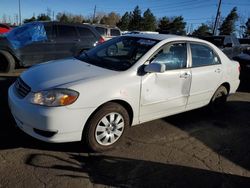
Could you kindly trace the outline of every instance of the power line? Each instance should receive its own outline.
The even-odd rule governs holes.
[[[153,10],[169,9],[167,10],[172,9],[174,9],[175,10],[179,8],[188,8],[199,5],[205,5],[211,0],[206,1],[200,0],[202,1],[198,0],[195,0],[191,1],[186,1],[185,3],[181,3],[179,6],[178,3],[174,4],[167,4],[169,3],[165,4],[157,5],[149,6],[151,5],[145,6],[139,6],[140,9],[148,9],[148,8],[152,10],[155,9]],[[116,7],[112,7],[98,6],[99,7],[102,9],[110,10],[114,11],[115,10],[126,10],[128,9],[124,7],[120,8]],[[199,1],[195,4],[191,2],[196,2],[194,1]]]
[[[150,9],[154,12],[159,12],[157,13],[162,12],[167,13],[172,12],[181,11],[183,12],[188,11],[199,8],[207,8],[209,6],[215,6],[217,5],[213,3],[209,3],[205,2],[207,4],[198,5],[194,6],[192,5],[188,5],[190,6],[183,8],[185,7],[179,7],[179,8],[177,7],[173,9],[172,8],[164,7],[154,8],[150,7]],[[115,12],[127,12],[127,7],[126,9],[124,8],[116,9],[108,7],[110,8],[106,9],[108,8],[103,8],[100,10],[105,10],[104,12],[110,9]],[[149,8],[148,6],[147,8]]]
[[[236,3],[222,3],[222,5],[226,5],[227,6],[231,5],[236,6],[250,6],[250,4],[246,4]]]

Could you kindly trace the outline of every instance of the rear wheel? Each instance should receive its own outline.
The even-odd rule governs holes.
[[[228,94],[229,94],[227,88],[225,86],[221,85],[216,91],[213,96],[211,100],[209,105],[211,110],[214,112],[218,112],[222,110],[227,100]]]
[[[116,103],[111,102],[103,106],[93,115],[88,123],[85,128],[83,135],[83,141],[88,145],[90,149],[94,151],[99,152],[111,149],[112,148],[121,140],[122,136],[124,133],[126,128],[129,124],[129,117],[128,113],[125,108],[120,105]]]
[[[11,54],[9,52],[0,50],[0,72],[8,73],[13,71],[15,68],[15,60]]]

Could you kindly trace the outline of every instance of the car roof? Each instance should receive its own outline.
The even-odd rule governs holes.
[[[126,35],[122,35],[125,36],[129,36],[143,38],[157,40],[164,41],[162,40],[173,39],[181,40],[194,41],[198,41],[203,42],[205,41],[200,39],[189,37],[176,35],[168,34],[130,34]]]
[[[61,25],[76,26],[83,27],[94,28],[93,26],[80,23],[67,23],[55,21],[33,21],[35,22],[30,22],[26,24],[33,23],[41,23],[45,25],[50,25],[54,24]]]
[[[96,27],[100,27],[108,29],[114,29],[121,30],[116,26],[107,25],[101,24],[93,24],[89,23],[85,23],[83,24],[90,25]]]

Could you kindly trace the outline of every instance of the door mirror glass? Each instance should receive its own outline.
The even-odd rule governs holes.
[[[166,69],[165,64],[153,63],[150,64],[145,66],[144,71],[148,73],[161,73],[165,72]]]

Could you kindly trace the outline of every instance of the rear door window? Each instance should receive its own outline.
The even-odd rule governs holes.
[[[92,31],[90,29],[82,27],[78,27],[78,29],[79,33],[82,38],[87,38],[96,39],[96,37]]]
[[[57,27],[58,33],[58,37],[61,38],[67,39],[68,38],[78,38],[77,32],[75,27],[74,26],[62,25],[58,25]]]
[[[97,31],[98,31],[100,35],[105,36],[107,36],[108,30],[106,28],[100,27],[95,27]]]
[[[196,67],[207,66],[211,65],[220,64],[220,61],[218,57],[211,48],[205,45],[199,44],[190,44],[192,56],[192,67]]]
[[[110,32],[111,36],[120,36],[121,34],[121,32],[117,29],[110,29]]]

